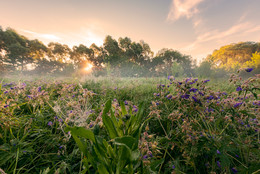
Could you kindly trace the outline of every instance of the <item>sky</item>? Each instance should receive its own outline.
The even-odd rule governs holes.
[[[138,42],[142,40],[149,44],[154,53],[163,48],[167,48],[179,51],[184,54],[191,55],[193,59],[201,60],[216,49],[228,44],[249,41],[260,42],[260,0],[43,0],[0,0],[0,25],[3,28],[10,27],[30,39],[38,39],[42,41],[46,44],[53,41],[58,42],[71,46],[82,44],[89,46],[93,43],[101,46],[105,37],[110,34],[115,40],[121,37],[129,37],[133,41]]]

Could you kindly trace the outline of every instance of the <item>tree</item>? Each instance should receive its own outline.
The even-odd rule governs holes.
[[[106,37],[104,41],[103,46],[107,54],[106,54],[105,58],[105,62],[108,63],[108,62],[110,63],[112,67],[117,67],[122,63],[121,56],[121,49],[120,49],[117,41],[110,36],[106,36]]]

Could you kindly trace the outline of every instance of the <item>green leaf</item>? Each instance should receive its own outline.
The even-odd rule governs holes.
[[[105,167],[104,165],[100,164],[98,166],[98,172],[101,174],[109,174],[109,173]]]
[[[131,159],[130,157],[131,161],[137,161],[139,159],[140,155],[140,153],[138,149],[137,149],[131,152]]]
[[[88,130],[82,127],[72,127],[74,128],[70,127],[66,127],[65,130],[66,131],[71,131],[71,133],[72,135],[81,137],[91,140],[93,142],[95,142],[95,137],[94,133],[90,130]]]
[[[115,138],[115,144],[120,145],[124,145],[128,147],[128,148],[132,150],[137,148],[138,144],[138,140],[134,138],[131,136],[125,136],[123,137]]]
[[[111,139],[116,138],[114,137],[118,137],[118,134],[116,130],[115,125],[114,125],[112,120],[111,119],[107,114],[109,110],[111,107],[111,102],[109,99],[105,105],[105,109],[103,110],[102,119],[105,126]]]
[[[164,158],[163,158],[159,160],[157,160],[152,162],[150,166],[153,171],[157,171],[155,170],[164,162]]]
[[[125,106],[126,105],[122,102],[120,102],[121,110],[123,115],[126,115],[127,113]]]

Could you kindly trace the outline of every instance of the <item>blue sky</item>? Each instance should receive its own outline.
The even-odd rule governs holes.
[[[68,44],[69,46],[81,44],[89,45],[94,42],[98,45],[101,45],[106,35],[110,35],[117,40],[120,37],[129,37],[134,41],[143,40],[149,44],[151,48],[155,53],[162,48],[172,48],[199,60],[224,45],[244,41],[251,41],[260,42],[260,0],[108,0],[43,0],[14,0],[10,1],[4,0],[0,0],[0,25],[3,27],[10,27],[15,29],[20,33],[31,39],[37,38],[47,44],[50,40]]]

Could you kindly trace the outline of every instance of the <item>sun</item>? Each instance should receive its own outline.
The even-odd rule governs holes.
[[[90,72],[92,70],[93,66],[91,63],[87,63],[85,68],[83,69],[87,72]]]

